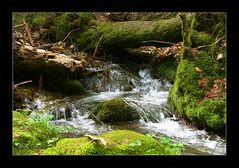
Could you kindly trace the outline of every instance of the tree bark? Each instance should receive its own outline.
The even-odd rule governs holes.
[[[29,80],[38,81],[39,77],[42,75],[45,80],[47,79],[51,80],[59,78],[64,78],[68,77],[77,78],[81,77],[83,72],[85,72],[84,67],[85,63],[84,60],[80,61],[73,59],[69,56],[67,56],[63,54],[55,53],[50,51],[39,49],[37,49],[31,46],[27,45],[21,45],[17,47],[16,48],[16,44],[15,44],[13,52],[14,56],[14,78],[18,81]]]

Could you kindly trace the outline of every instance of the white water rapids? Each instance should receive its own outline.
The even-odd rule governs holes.
[[[145,133],[153,133],[158,137],[165,135],[170,137],[175,141],[180,141],[186,145],[186,149],[185,154],[226,155],[226,144],[225,140],[216,135],[209,134],[204,130],[200,130],[186,126],[179,121],[172,115],[170,113],[167,102],[168,95],[171,84],[165,80],[161,79],[155,79],[151,76],[151,72],[149,68],[144,68],[138,71],[138,75],[131,74],[119,65],[115,64],[110,64],[110,73],[109,80],[106,86],[102,90],[102,81],[98,78],[93,78],[85,80],[87,86],[96,88],[96,91],[91,93],[88,97],[82,98],[66,98],[65,100],[71,108],[71,117],[68,118],[64,117],[60,117],[56,118],[55,122],[63,124],[69,124],[76,128],[77,132],[80,134],[86,133],[99,134],[115,129],[130,129]],[[121,124],[110,125],[106,124],[102,125],[89,118],[89,110],[100,102],[111,99],[118,97],[123,99],[130,105],[138,109],[140,113],[141,118],[138,123],[133,122],[129,122]],[[124,91],[124,87],[129,86],[130,82],[133,87],[132,91]]]

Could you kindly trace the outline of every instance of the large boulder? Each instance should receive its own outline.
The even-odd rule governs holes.
[[[121,99],[112,99],[98,104],[92,111],[92,112],[100,121],[107,122],[116,122],[139,120],[139,115],[136,109],[135,109],[129,105],[124,101]]]
[[[97,136],[94,138],[101,138],[106,142],[105,146],[101,141],[94,141],[90,143],[92,140],[87,137],[77,138],[68,138],[60,140],[55,147],[48,148],[41,153],[44,155],[100,155],[119,155],[134,154],[132,155],[139,154],[180,154],[179,150],[166,150],[166,148],[173,149],[170,146],[162,144],[157,140],[149,136],[144,135],[133,131],[125,130],[119,130],[115,131],[112,131],[108,133]]]

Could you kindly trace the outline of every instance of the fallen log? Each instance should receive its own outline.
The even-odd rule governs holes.
[[[174,18],[155,21],[139,21],[117,22],[104,22],[100,23],[94,27],[91,28],[75,37],[81,49],[86,49],[92,51],[94,51],[101,36],[105,36],[101,40],[101,49],[113,51],[124,48],[136,48],[146,44],[149,45],[153,45],[158,47],[163,46],[167,46],[173,43],[176,43],[182,41],[181,21],[179,17]],[[165,41],[168,43],[160,43],[157,41]],[[147,43],[144,42],[147,41]]]
[[[13,51],[14,57],[14,75],[16,79],[16,81],[20,81],[29,79],[33,79],[33,81],[34,81],[38,80],[41,75],[43,76],[46,81],[48,79],[51,80],[64,77],[78,78],[82,76],[80,75],[87,70],[84,69],[86,62],[82,56],[82,60],[76,60],[72,58],[68,55],[57,53],[55,53],[51,51],[40,49],[38,49],[29,45],[19,44],[19,42],[16,42],[18,46],[19,47],[14,47]]]

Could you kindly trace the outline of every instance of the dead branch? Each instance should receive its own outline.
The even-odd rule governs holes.
[[[80,29],[81,28],[76,28],[78,29],[71,30],[67,35],[62,41],[63,42],[68,38],[71,33]]]
[[[104,145],[108,144],[107,143],[103,138],[98,138],[91,135],[86,134],[86,135],[83,136],[87,137],[92,140],[91,142],[95,141],[99,141]]]
[[[31,36],[28,25],[22,17],[22,22],[25,30],[27,34],[29,41],[31,45],[32,47],[33,45],[33,41],[31,37]]]
[[[216,44],[226,36],[224,34],[224,36],[220,38],[215,42],[214,43],[209,45],[199,46],[195,48],[192,49],[196,49],[196,50],[208,47],[211,47]]]
[[[93,54],[93,56],[94,58],[96,53],[97,53],[100,42],[104,36],[102,35],[99,40],[96,46],[95,50]]]
[[[28,81],[21,82],[17,84],[14,85],[14,88],[17,88],[17,86],[21,85],[32,82],[32,80],[28,80]]]
[[[20,24],[12,27],[15,28],[19,27],[24,26],[24,24]]]

